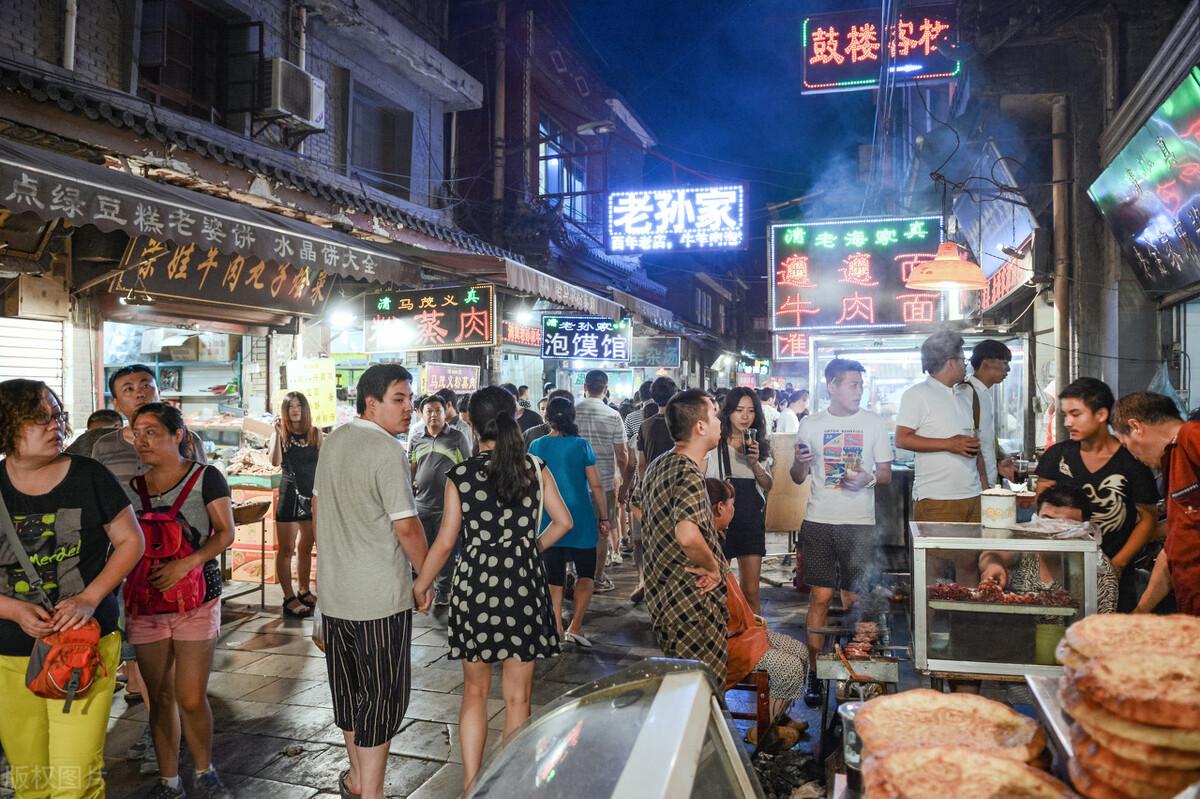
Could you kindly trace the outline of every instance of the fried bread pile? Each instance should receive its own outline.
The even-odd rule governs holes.
[[[971,693],[946,694],[926,688],[874,698],[861,708],[855,718],[855,729],[862,742],[864,785],[867,799],[967,799],[1007,799],[1011,797],[1058,799],[1077,796],[1068,787],[1030,763],[1038,760],[1045,746],[1045,734],[1035,721],[1016,712],[1006,705]]]
[[[1085,618],[1069,627],[1055,654],[1066,669],[1059,688],[1060,699],[1074,722],[1072,730],[1074,757],[1068,766],[1076,789],[1090,799],[1169,799],[1200,780],[1200,618],[1184,615],[1159,616],[1147,615],[1103,614]]]

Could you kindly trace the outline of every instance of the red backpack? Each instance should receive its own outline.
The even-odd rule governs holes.
[[[198,566],[172,587],[164,592],[153,587],[149,581],[153,572],[160,564],[190,556],[195,550],[184,535],[184,523],[178,519],[180,508],[206,467],[201,465],[192,474],[168,511],[160,512],[152,510],[144,476],[135,477],[134,482],[141,498],[142,512],[137,516],[145,539],[144,554],[127,578],[124,589],[126,611],[130,616],[151,615],[177,612],[181,615],[200,606],[204,601],[205,585],[202,566]]]

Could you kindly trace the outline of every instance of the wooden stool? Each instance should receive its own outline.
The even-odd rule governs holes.
[[[754,720],[756,724],[757,743],[756,748],[761,747],[771,726],[769,684],[769,674],[764,671],[753,671],[728,690],[733,691],[741,690],[746,691],[754,691],[756,695],[756,709],[755,713],[730,712],[731,718],[745,720]]]

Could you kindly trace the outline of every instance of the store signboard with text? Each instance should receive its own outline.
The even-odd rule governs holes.
[[[337,402],[336,393],[337,381],[335,360],[329,358],[289,360],[286,366],[287,390],[303,393],[308,402],[313,424],[319,427],[333,426],[337,421]]]
[[[429,394],[448,388],[459,393],[469,393],[479,390],[480,367],[471,365],[427,362],[422,365],[423,372],[422,393]]]
[[[726,186],[650,189],[609,193],[608,198],[607,251],[613,254],[696,250],[701,251],[741,249],[746,246],[745,225],[745,187],[740,184]]]
[[[628,364],[632,368],[679,368],[681,360],[681,337],[635,337],[632,341],[632,353]]]
[[[541,327],[533,325],[527,325],[507,320],[502,320],[502,343],[541,349]]]
[[[932,216],[892,218],[870,218],[774,224],[769,227],[769,295],[773,333],[814,331],[860,331],[932,327],[944,318],[944,299],[941,292],[908,289],[904,284],[915,265],[933,258],[943,237],[940,217]],[[805,355],[807,339],[787,339],[786,345],[776,336],[776,355],[791,360]]]
[[[1193,67],[1181,85],[1170,94],[1089,188],[1088,194],[1101,212],[1145,291],[1165,292],[1186,288],[1200,281],[1200,67]]]
[[[932,4],[907,6],[899,11],[896,25],[882,26],[879,7],[814,14],[805,18],[802,27],[802,50],[803,94],[872,89],[879,87],[881,70],[886,62],[894,86],[950,79],[961,73],[961,62],[956,53],[958,37],[956,3],[940,2]]]
[[[181,247],[169,242],[146,237],[133,237],[128,243],[121,264],[123,270],[111,280],[109,291],[124,296],[133,295],[204,303],[310,316],[322,314],[335,278],[327,272],[293,264],[269,262],[257,257],[223,253],[215,248],[199,250],[194,243]]]
[[[628,362],[632,349],[632,321],[627,318],[616,320],[601,317],[544,315],[542,321],[542,358],[600,361]]]
[[[365,347],[368,352],[399,352],[492,346],[496,345],[495,302],[494,288],[490,283],[470,286],[457,286],[401,291],[390,291],[365,297]]]

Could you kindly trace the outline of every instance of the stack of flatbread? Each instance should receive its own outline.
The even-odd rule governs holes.
[[[1074,722],[1072,730],[1074,756],[1069,766],[1074,787],[1090,799],[1169,799],[1200,780],[1200,618],[1183,615],[1166,616],[1105,614],[1088,617],[1069,627],[1056,653],[1066,669],[1060,685],[1060,699]]]
[[[1045,734],[1037,723],[1003,704],[977,695],[963,693],[947,694],[925,688],[871,699],[855,716],[855,729],[862,741],[864,782],[867,799],[954,799],[958,797],[977,799],[997,799],[1017,797],[1057,799],[1076,796],[1067,786],[1030,764],[1038,759],[1045,747]]]

